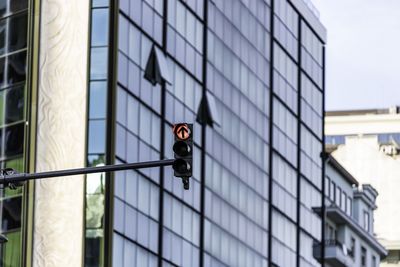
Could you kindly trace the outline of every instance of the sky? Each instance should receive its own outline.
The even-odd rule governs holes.
[[[342,110],[370,108],[386,108],[400,104],[400,0],[311,0],[320,12],[320,19],[325,26],[328,32],[326,66],[326,110]]]

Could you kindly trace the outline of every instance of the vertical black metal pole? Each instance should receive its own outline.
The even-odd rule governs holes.
[[[269,204],[268,217],[268,266],[272,266],[272,213],[273,206],[272,203],[273,190],[272,189],[273,183],[273,179],[272,175],[273,171],[273,101],[274,95],[273,97],[274,69],[274,5],[275,0],[271,0],[271,4],[270,25],[271,29],[270,30],[270,66],[269,71],[270,81],[269,88],[270,92],[269,97],[270,97],[269,102],[269,139],[270,137],[269,144],[269,173],[268,202]]]
[[[201,126],[201,157],[200,184],[200,235],[199,262],[199,266],[202,267],[204,266],[204,246],[205,238],[204,234],[205,212],[205,180],[206,170],[205,172],[206,164],[206,128],[207,126],[205,122]],[[207,86],[207,58],[208,48],[207,50],[208,36],[207,32],[208,30],[208,0],[204,0],[203,17],[203,50],[202,71],[203,87],[202,96],[203,100],[206,96]]]
[[[321,212],[321,219],[322,217],[321,224],[321,248],[322,246],[321,253],[321,260],[322,258],[321,266],[324,267],[325,265],[325,222],[326,218],[325,195],[326,194],[325,189],[325,164],[326,160],[325,153],[323,153],[322,162],[322,189]],[[325,81],[325,71],[326,55],[325,46],[323,46],[322,54],[323,76],[323,85],[322,104],[322,119],[323,117],[322,126],[322,151],[325,152]]]
[[[163,231],[164,211],[163,207],[164,197],[164,167],[160,167],[159,193],[159,214],[158,237],[158,266],[162,267],[163,251]],[[161,86],[161,94],[160,113],[161,117],[160,134],[160,158],[161,160],[165,158],[165,128],[166,120],[165,116],[166,110],[166,84],[164,80]],[[163,12],[162,45],[162,49],[165,54],[167,54],[167,40],[168,18],[168,0],[163,0]]]
[[[302,20],[299,14],[298,21],[298,41],[297,45],[298,51],[298,73],[297,71],[298,79],[297,86],[298,92],[297,105],[297,128],[298,126],[297,133],[297,192],[297,215],[296,220],[297,225],[296,242],[297,242],[296,247],[296,266],[300,266],[300,240],[301,232],[300,223],[301,199],[300,201],[301,195],[300,185],[301,181],[301,173],[300,169],[301,163],[301,101],[302,87],[301,89],[302,80],[301,76],[302,72],[302,66],[301,68],[302,63],[301,34],[302,36],[301,24]]]
[[[117,47],[118,17],[119,0],[110,1],[109,12],[109,45],[108,58],[107,103],[106,132],[106,150],[105,161],[106,165],[111,165],[114,161],[114,137],[115,111],[114,109],[116,101],[115,96],[116,82],[117,72],[116,74]],[[104,266],[112,266],[112,247],[113,225],[113,173],[106,173],[105,185],[104,224]]]

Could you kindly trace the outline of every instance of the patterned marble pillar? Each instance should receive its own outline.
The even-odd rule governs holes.
[[[89,25],[89,0],[41,0],[41,6],[39,72],[37,149],[36,154],[36,171],[43,171],[83,167],[85,160],[87,77],[87,60]],[[49,179],[36,182],[34,211],[33,254],[33,267],[41,266],[68,267],[82,266],[83,258],[84,186],[84,176],[69,177]]]

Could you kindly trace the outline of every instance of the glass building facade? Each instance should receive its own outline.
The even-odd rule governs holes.
[[[321,266],[313,257],[313,246],[322,242],[322,220],[312,209],[322,205],[323,194],[322,163],[320,156],[323,142],[324,36],[320,36],[294,2],[283,0],[227,1],[155,0],[121,0],[117,3],[92,0],[91,50],[88,151],[89,165],[104,163],[106,158],[116,163],[121,163],[172,158],[172,124],[179,122],[194,122],[194,169],[190,191],[183,190],[180,179],[174,178],[171,168],[159,168],[115,173],[108,189],[102,177],[98,176],[94,192],[87,192],[87,210],[97,209],[98,221],[90,221],[99,227],[94,237],[92,226],[87,216],[86,266],[106,266],[107,262],[117,266]],[[152,46],[159,48],[166,55],[171,82],[153,85],[143,77]],[[221,126],[213,128],[196,122],[196,115],[201,99],[208,96],[215,99]],[[110,210],[89,200],[95,192],[103,200],[109,198]],[[99,240],[111,233],[108,248]],[[107,217],[112,218],[109,223],[104,223]]]
[[[181,180],[174,177],[170,167],[123,171],[110,174],[91,174],[86,177],[85,196],[84,267],[100,266],[247,266],[316,267],[322,265],[313,258],[313,246],[321,245],[323,220],[313,209],[323,205],[324,193],[323,165],[320,155],[323,145],[324,83],[324,50],[325,32],[322,25],[301,0],[90,0],[90,32],[88,50],[87,166],[174,158],[172,124],[183,122],[194,123],[193,172],[189,192],[183,189]],[[22,170],[26,169],[26,103],[29,95],[25,81],[27,41],[28,29],[28,0],[0,0],[0,162],[2,166]],[[0,266],[26,266],[21,261],[24,241],[21,236],[24,187],[16,191],[2,190],[1,195],[2,231],[10,241],[0,249]],[[152,47],[158,48],[166,58],[171,82],[154,85],[143,77]],[[220,125],[212,127],[196,121],[199,104],[203,98],[214,98]]]

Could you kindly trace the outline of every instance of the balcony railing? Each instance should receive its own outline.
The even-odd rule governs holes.
[[[335,239],[329,239],[324,241],[325,247],[324,260],[322,257],[322,250],[321,243],[314,243],[313,250],[313,254],[314,258],[320,262],[324,261],[324,262],[332,265],[333,266],[344,267],[349,266],[350,259],[349,256],[349,252],[345,246],[342,243]]]
[[[337,240],[335,239],[329,239],[325,240],[325,245],[328,246],[336,246],[340,248],[343,248],[343,244]]]

